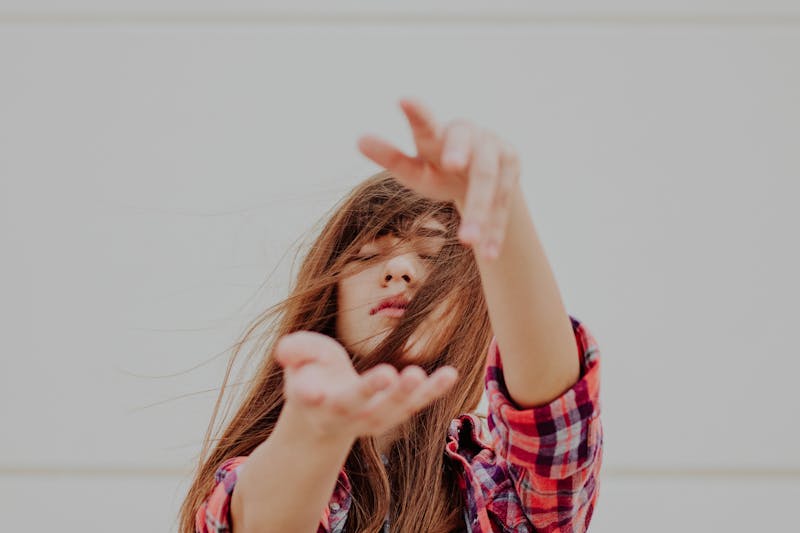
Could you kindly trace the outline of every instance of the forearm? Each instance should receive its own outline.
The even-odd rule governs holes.
[[[338,475],[354,442],[355,438],[322,438],[313,434],[287,403],[284,408],[270,437],[252,452],[242,467],[232,496],[231,512],[235,533],[286,531],[315,533],[317,529],[325,507],[332,495]]]
[[[513,400],[523,408],[547,404],[572,386],[579,378],[579,361],[574,333],[554,276],[528,210],[521,187],[517,186],[512,196],[509,218],[505,238],[497,258],[486,260],[479,251],[475,252],[490,318],[502,357],[506,385]]]

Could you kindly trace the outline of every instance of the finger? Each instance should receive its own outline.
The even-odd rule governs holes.
[[[445,394],[455,383],[458,377],[458,372],[453,366],[445,366],[438,369],[430,375],[426,381],[419,385],[413,393],[406,400],[411,412],[417,412],[425,407],[437,398]]]
[[[428,157],[435,154],[427,153],[438,140],[440,133],[440,128],[433,117],[433,115],[422,103],[414,99],[406,98],[400,100],[400,105],[410,125],[414,139],[414,141],[419,153]]]
[[[344,350],[335,341],[329,337],[319,333],[308,331],[299,331],[284,336],[279,339],[274,349],[274,356],[277,362],[285,368],[297,369],[307,364],[324,360],[336,355],[338,351]]]
[[[444,170],[452,172],[462,172],[469,162],[472,154],[472,140],[473,128],[468,122],[458,120],[450,123],[447,127],[444,133],[441,164]]]
[[[418,385],[424,382],[427,378],[426,372],[420,367],[416,365],[405,366],[400,374],[400,383],[398,388],[394,392],[394,400],[403,400],[407,394],[414,390]]]
[[[377,394],[358,415],[361,420],[371,425],[367,433],[377,434],[401,422],[411,416],[424,407],[434,399],[443,394],[455,383],[458,373],[451,365],[439,369],[430,376],[425,378],[425,373],[421,368],[411,369],[407,366],[404,371],[410,380],[405,386],[396,385],[391,393],[385,391]],[[417,381],[416,385],[412,385],[411,381]],[[402,394],[398,393],[402,388]]]
[[[356,400],[360,405],[369,400],[374,394],[391,386],[399,380],[399,376],[397,371],[392,365],[386,364],[379,364],[361,374],[358,386],[356,387],[355,394]]]
[[[489,217],[499,177],[499,157],[497,144],[493,138],[486,134],[473,136],[473,148],[472,159],[468,171],[469,179],[466,196],[463,217],[459,237],[466,244],[477,246],[485,235],[486,224]]]
[[[485,256],[491,259],[498,257],[504,241],[510,212],[510,206],[512,195],[518,182],[519,172],[518,158],[513,150],[506,143],[499,142],[500,159],[499,178],[487,226],[486,234],[482,242],[483,252]]]
[[[398,419],[397,410],[402,408],[408,395],[421,383],[426,379],[426,373],[419,366],[413,365],[409,365],[403,369],[396,381],[390,386],[376,394],[367,402],[362,410],[358,415],[362,418],[379,418],[383,420],[394,419]],[[404,411],[400,417],[407,415]]]
[[[425,164],[422,160],[408,156],[391,144],[373,135],[365,135],[360,138],[358,142],[358,147],[362,154],[390,172],[401,180],[408,182],[416,182],[425,171]]]
[[[360,375],[356,386],[337,394],[331,396],[329,400],[329,406],[337,415],[349,417],[359,413],[367,403],[383,390],[398,386],[400,379],[397,371],[393,366],[386,364],[379,364]]]

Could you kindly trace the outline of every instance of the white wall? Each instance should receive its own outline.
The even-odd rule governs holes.
[[[395,100],[418,95],[444,120],[463,115],[487,126],[513,143],[521,154],[526,195],[570,312],[585,321],[600,343],[603,359],[604,472],[592,532],[793,530],[800,489],[800,404],[795,396],[798,305],[797,199],[800,168],[800,3],[784,1],[577,2],[566,8],[555,2],[381,2],[295,3],[147,1],[75,2],[0,1],[0,462],[0,509],[8,530],[129,531],[175,529],[174,520],[225,366],[225,350],[252,316],[285,293],[293,254],[282,255],[350,187],[377,169],[356,152],[355,140],[363,132],[378,132],[410,149],[410,139]]]

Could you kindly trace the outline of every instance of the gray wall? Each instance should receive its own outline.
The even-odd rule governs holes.
[[[395,101],[403,95],[418,96],[444,120],[463,115],[491,128],[518,147],[526,196],[570,312],[585,321],[602,347],[605,462],[593,532],[791,530],[800,493],[800,435],[796,395],[798,298],[797,201],[800,166],[800,3],[785,1],[572,2],[400,2],[251,2],[3,0],[0,4],[0,477],[0,510],[8,530],[172,531],[223,373],[229,348],[250,318],[285,294],[295,245],[349,188],[377,169],[354,148],[359,134],[376,131],[410,149],[412,142]]]

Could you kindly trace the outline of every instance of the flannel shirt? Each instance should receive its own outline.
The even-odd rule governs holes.
[[[485,388],[488,399],[488,414],[485,425],[475,413],[463,414],[451,422],[444,451],[445,456],[461,465],[459,483],[464,499],[464,531],[471,533],[529,532],[550,533],[583,532],[587,530],[599,493],[599,476],[602,460],[603,432],[600,419],[600,358],[595,339],[581,322],[570,316],[575,336],[580,364],[580,378],[572,387],[548,404],[522,410],[510,399],[505,383],[501,358],[495,337],[490,344],[485,377]],[[215,473],[216,485],[195,514],[196,531],[203,533],[230,532],[230,501],[239,470],[248,457],[239,456],[224,460]],[[349,481],[343,467],[329,504],[323,511],[317,533],[341,533],[351,502]]]

